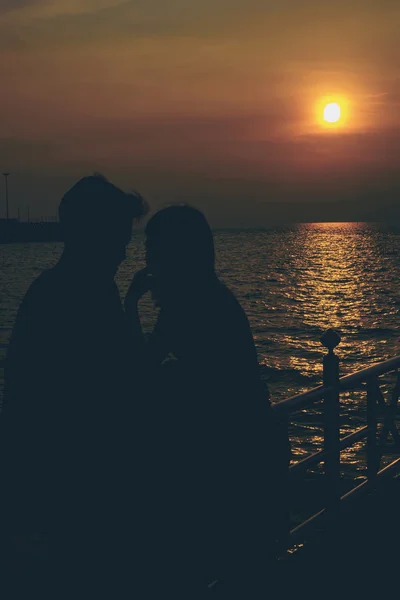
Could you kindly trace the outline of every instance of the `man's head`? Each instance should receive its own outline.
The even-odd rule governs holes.
[[[59,209],[59,219],[66,250],[86,262],[90,261],[93,267],[102,269],[108,274],[115,273],[120,263],[124,260],[126,247],[131,238],[133,221],[138,220],[148,212],[148,206],[144,199],[137,193],[127,194],[112,184],[104,177],[98,174],[81,179],[63,196]]]

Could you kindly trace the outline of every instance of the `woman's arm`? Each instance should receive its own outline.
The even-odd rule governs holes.
[[[155,326],[147,342],[148,354],[151,364],[155,365],[159,365],[166,359],[170,352],[169,342],[165,327],[165,319],[162,308],[161,309]]]
[[[138,308],[138,304],[141,297],[151,289],[151,276],[146,268],[135,274],[125,299],[124,304],[125,314],[126,314],[131,332],[136,338],[142,340],[144,351],[146,354],[146,358],[150,366],[157,366],[169,355],[169,349],[163,325],[164,321],[161,310],[154,329],[148,340],[146,341],[142,330]]]

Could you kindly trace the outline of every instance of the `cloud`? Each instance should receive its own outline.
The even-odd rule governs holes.
[[[386,12],[400,10],[388,0],[381,0],[378,15],[373,6],[367,8],[361,0],[350,3],[344,0],[336,0],[334,12],[329,5],[321,7],[321,2],[316,0],[269,0],[193,0],[189,3],[185,0],[87,0],[4,0],[4,9],[9,11],[16,6],[25,10],[15,10],[15,25],[35,27],[41,34],[51,35],[52,28],[57,28],[58,35],[66,42],[68,38],[85,40],[84,33],[92,40],[96,35],[118,38],[131,35],[196,36],[204,38],[219,36],[248,38],[251,43],[259,37],[267,47],[273,41],[283,42],[291,48],[301,39],[300,56],[309,47],[312,52],[314,43],[325,39],[327,49],[332,47],[338,50],[337,33],[339,26],[341,34],[341,46],[361,35],[366,24],[376,25],[379,34],[379,24],[383,22],[393,22],[393,16]],[[351,31],[350,40],[346,36]]]
[[[173,43],[179,38],[196,40],[235,43],[235,57],[242,63],[247,55],[249,64],[253,62],[260,68],[271,59],[281,65],[289,61],[311,64],[317,69],[319,63],[322,69],[337,68],[356,71],[365,60],[376,62],[389,61],[392,65],[397,59],[397,38],[396,19],[400,14],[400,6],[390,0],[380,0],[379,10],[371,3],[367,8],[362,0],[336,0],[334,12],[330,6],[315,0],[247,0],[193,0],[189,3],[184,0],[110,0],[42,0],[33,1],[19,0],[18,4],[24,11],[15,11],[13,23],[15,36],[14,49],[21,48],[21,40],[32,47],[43,48],[76,47],[78,43],[85,47],[91,44],[103,45],[109,43],[134,48],[138,39],[145,37],[161,40],[169,44],[165,51],[166,59]],[[6,0],[5,5],[10,7],[14,0]],[[0,43],[4,49],[6,44],[0,35]],[[13,42],[8,32],[8,44]],[[0,27],[0,34],[7,30]]]
[[[16,169],[26,169],[28,165],[32,169],[57,162],[57,156],[59,159],[60,142],[47,140],[15,138],[11,137],[0,137],[0,169],[6,169],[12,171]]]
[[[366,198],[392,197],[400,188],[397,170],[400,130],[381,130],[344,136],[306,136],[298,139],[252,140],[243,135],[254,123],[251,116],[231,116],[224,120],[202,117],[180,121],[174,118],[128,124],[109,122],[81,126],[52,138],[0,139],[0,165],[13,173],[13,195],[18,201],[17,184],[29,175],[36,178],[34,187],[26,185],[24,194],[29,197],[33,188],[39,213],[46,197],[51,214],[62,193],[78,177],[96,170],[104,172],[123,187],[138,187],[156,207],[166,202],[188,200],[215,216],[223,226],[239,217],[247,219],[264,213],[261,205],[265,200],[300,201],[304,198],[325,201],[338,199],[360,201]],[[60,182],[53,183],[56,174]]]
[[[227,179],[237,176],[253,181],[275,181],[298,182],[325,181],[330,178],[350,182],[372,174],[385,173],[395,170],[400,152],[400,129],[378,129],[373,131],[334,135],[328,134],[306,135],[296,138],[279,135],[279,124],[276,113],[268,116],[261,114],[234,114],[219,118],[208,115],[143,117],[132,121],[117,118],[55,123],[51,129],[38,128],[23,139],[14,138],[13,145],[3,143],[2,157],[20,165],[55,165],[62,170],[69,164],[100,169],[107,165],[116,171],[127,169],[139,174],[153,171],[154,175],[170,173],[178,180],[186,177],[189,172],[192,178]],[[267,126],[264,138],[260,134],[260,124]],[[275,136],[270,133],[278,128]]]
[[[33,5],[38,5],[42,4],[46,1],[44,0],[0,0],[0,14],[3,13],[19,10],[20,8],[27,7]]]
[[[112,8],[122,4],[128,4],[130,0],[0,0],[0,13],[13,13],[22,18],[28,17],[37,19],[44,18],[50,18],[62,15],[78,15],[88,13],[95,13],[104,9]]]

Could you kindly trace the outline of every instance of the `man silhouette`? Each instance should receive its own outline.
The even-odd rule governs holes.
[[[124,554],[120,531],[130,531],[126,521],[130,507],[122,503],[129,500],[127,468],[135,449],[128,445],[135,439],[136,407],[140,406],[140,387],[139,374],[143,372],[140,338],[135,339],[126,321],[114,277],[131,237],[133,221],[147,213],[147,205],[139,194],[126,194],[98,174],[80,180],[61,200],[59,214],[65,247],[57,266],[39,275],[30,287],[19,309],[6,358],[4,408],[1,417],[4,506],[7,533],[9,537],[23,536],[25,542],[38,535],[47,540],[52,569],[56,569],[59,588],[52,597],[61,597],[61,591],[68,583],[73,586],[80,580],[82,597],[91,597],[84,589],[83,581],[92,588],[108,570],[113,578]],[[71,597],[81,597],[75,588]]]

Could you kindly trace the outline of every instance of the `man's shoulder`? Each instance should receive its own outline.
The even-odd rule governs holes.
[[[41,308],[48,304],[54,297],[60,286],[60,282],[54,269],[50,269],[41,273],[31,284],[23,300],[23,305],[31,307],[36,305]]]
[[[38,290],[43,289],[49,287],[54,287],[59,280],[59,275],[58,277],[57,268],[53,267],[42,272],[31,284],[30,289],[34,290]]]
[[[7,356],[9,360],[15,356],[15,352],[24,351],[34,345],[38,354],[43,348],[45,342],[54,329],[54,303],[56,285],[53,279],[53,275],[50,270],[44,272],[31,283],[21,303],[17,314],[9,344]]]

